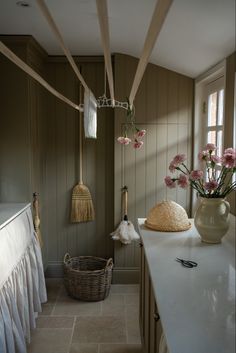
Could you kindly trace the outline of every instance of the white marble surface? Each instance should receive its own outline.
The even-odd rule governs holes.
[[[144,225],[144,219],[138,219],[140,233],[143,243],[158,308],[170,353],[235,353],[235,217],[231,215],[231,228],[220,244],[209,245],[201,242],[199,235],[193,224],[190,230],[184,232],[170,233],[165,233],[148,230]],[[175,261],[176,257],[196,261],[199,266],[191,269],[183,267],[180,263]]]
[[[30,207],[30,203],[0,203],[0,229],[4,227],[5,226],[21,213],[27,208]]]

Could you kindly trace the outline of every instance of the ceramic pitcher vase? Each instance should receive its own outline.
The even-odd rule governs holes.
[[[230,220],[229,222],[230,205],[225,199],[221,198],[206,198],[200,197],[200,204],[195,214],[194,219],[194,224],[200,235],[203,242],[209,243],[213,244],[220,243],[222,238],[227,232],[229,228]]]

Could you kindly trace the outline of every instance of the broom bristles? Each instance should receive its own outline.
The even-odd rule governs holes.
[[[85,222],[94,220],[95,216],[94,208],[92,198],[89,190],[84,184],[80,183],[81,184],[77,184],[73,189],[72,196],[71,218],[71,222]]]

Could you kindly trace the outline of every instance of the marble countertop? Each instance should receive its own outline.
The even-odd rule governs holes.
[[[143,244],[158,309],[170,353],[235,353],[235,217],[231,215],[231,224],[230,229],[220,244],[209,245],[201,242],[199,235],[191,219],[192,227],[188,231],[171,233],[152,231],[144,226],[145,219],[138,219],[140,233]],[[176,257],[192,260],[198,263],[198,267],[190,269],[184,267],[179,263],[175,261]]]
[[[6,226],[6,224],[7,224],[20,214],[27,208],[30,207],[30,203],[0,203],[0,229]]]

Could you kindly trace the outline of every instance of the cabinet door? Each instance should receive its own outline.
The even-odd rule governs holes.
[[[144,264],[144,305],[143,322],[144,326],[143,331],[143,348],[145,353],[149,353],[150,351],[150,337],[149,339],[150,331],[150,281],[148,265],[145,259]]]
[[[139,315],[140,328],[141,340],[143,344],[144,334],[144,298],[145,284],[144,286],[145,278],[145,259],[143,245],[140,241],[140,250],[141,248],[140,255],[141,253],[140,260],[140,296]]]
[[[155,322],[156,320],[155,327],[155,353],[159,353],[159,349],[160,339],[163,331],[161,321],[156,303],[155,304]]]
[[[155,338],[156,332],[156,307],[154,293],[151,284],[150,289],[150,302],[149,325],[150,333],[149,338],[150,342],[149,347],[150,350],[148,351],[151,353],[156,353],[156,336]]]
[[[143,353],[159,353],[159,345],[161,336],[163,331],[159,314],[155,299],[154,291],[153,290],[149,273],[148,265],[146,261],[144,250],[142,244],[140,244],[141,252],[141,262],[140,267],[141,271],[140,276],[140,309],[139,313],[140,325],[140,330],[141,338],[143,349]]]

